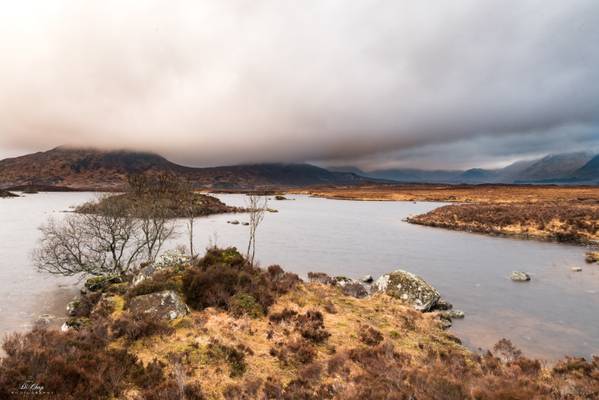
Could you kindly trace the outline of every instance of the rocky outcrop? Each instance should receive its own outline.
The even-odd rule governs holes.
[[[585,257],[586,262],[590,264],[595,263],[599,263],[599,252],[587,252],[586,255],[586,259]]]
[[[396,271],[386,274],[377,279],[373,285],[373,290],[377,292],[381,292],[398,299],[417,310],[422,311],[429,311],[434,307],[440,298],[439,292],[422,278],[412,273],[402,270],[396,270]]]
[[[97,291],[101,291],[105,289],[109,286],[116,283],[122,283],[123,281],[122,277],[118,275],[108,275],[104,276],[99,276],[90,278],[86,281],[84,285],[85,289],[91,292]]]
[[[184,316],[188,314],[189,310],[186,304],[181,299],[178,294],[171,290],[164,291],[138,296],[131,299],[129,303],[129,310],[135,314],[149,314],[152,318],[170,320],[176,319]]]
[[[370,293],[370,286],[363,282],[345,277],[335,277],[334,279],[335,285],[339,287],[344,294],[353,297],[358,298],[362,298],[367,297]]]
[[[341,292],[349,296],[357,298],[363,298],[368,296],[371,291],[370,285],[362,281],[340,276],[332,277],[325,273],[319,272],[308,272],[308,278],[310,282],[314,282],[326,285],[335,286],[340,288]]]
[[[530,275],[527,274],[527,273],[519,271],[513,271],[510,276],[511,281],[522,282],[530,281],[531,279]]]
[[[174,269],[181,268],[190,262],[189,256],[188,256],[179,251],[168,251],[161,255],[154,263],[145,264],[133,277],[131,284],[134,287],[138,285],[142,282],[150,278],[155,274],[166,269]]]

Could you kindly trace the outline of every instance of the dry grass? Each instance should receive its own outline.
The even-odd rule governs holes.
[[[469,204],[444,206],[425,214],[409,218],[408,222],[428,226],[496,235],[514,236],[527,238],[586,244],[599,244],[599,205],[558,202],[538,202],[536,203],[487,204]]]
[[[292,193],[302,194],[333,199],[385,201],[419,201],[473,203],[504,203],[557,201],[599,204],[599,187],[570,187],[515,185],[431,185],[427,184],[417,185],[379,184],[375,185],[327,186],[294,190]]]

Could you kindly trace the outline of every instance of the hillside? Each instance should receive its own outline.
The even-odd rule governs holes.
[[[583,166],[572,174],[573,175],[573,179],[577,180],[586,181],[594,181],[595,183],[599,182],[599,154],[590,160]]]
[[[136,173],[148,173],[171,172],[191,180],[197,187],[230,189],[262,186],[286,186],[293,187],[323,184],[345,184],[367,180],[352,173],[332,172],[322,168],[306,164],[265,164],[230,166],[207,168],[195,168],[178,165],[156,154],[130,151],[103,151],[92,149],[75,149],[61,146],[48,151],[35,153],[19,157],[5,159],[0,161],[0,188],[9,188],[23,186],[48,187],[59,187],[75,189],[119,190],[126,184],[128,174]]]

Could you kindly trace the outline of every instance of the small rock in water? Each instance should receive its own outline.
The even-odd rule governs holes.
[[[582,270],[582,268],[580,267],[572,267],[571,270],[575,272],[581,272]]]
[[[233,220],[231,221],[227,221],[227,223],[234,225],[238,225],[240,222],[237,220]]]
[[[438,300],[434,307],[435,310],[445,311],[447,310],[451,310],[453,307],[453,305],[446,300],[442,298]]]
[[[440,313],[443,317],[451,319],[461,319],[465,317],[465,313],[463,311],[459,310],[445,310],[447,311],[443,311]]]
[[[39,323],[43,325],[47,325],[53,320],[56,318],[54,315],[48,314],[40,314],[37,319],[37,323]]]
[[[526,273],[519,271],[513,271],[510,277],[512,281],[523,282],[532,280],[531,279],[531,277]]]
[[[249,226],[249,222],[242,222],[242,225],[247,226]]]

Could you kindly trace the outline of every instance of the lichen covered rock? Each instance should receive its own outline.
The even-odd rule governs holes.
[[[422,278],[412,273],[402,270],[398,270],[383,275],[374,282],[373,286],[373,290],[384,293],[390,296],[398,299],[417,310],[422,311],[428,311],[432,309],[440,298],[439,292]]]
[[[519,271],[513,271],[510,276],[511,281],[522,282],[530,281],[532,279],[531,278],[527,273]]]
[[[189,310],[186,304],[181,299],[178,294],[171,290],[164,291],[138,296],[131,299],[129,303],[129,310],[135,314],[148,314],[154,318],[160,319],[173,320],[184,316],[188,314]]]

